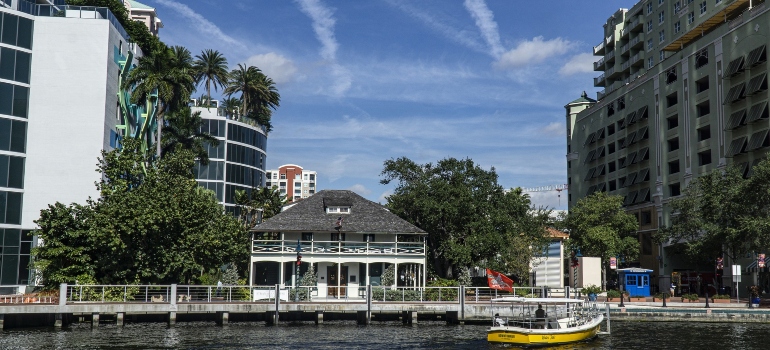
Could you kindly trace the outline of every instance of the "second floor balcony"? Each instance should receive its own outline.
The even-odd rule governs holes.
[[[311,255],[315,254],[324,255],[366,255],[423,256],[426,254],[425,242],[374,242],[352,241],[299,241],[302,255]],[[297,252],[297,241],[285,240],[252,240],[252,254],[280,254],[295,255]]]

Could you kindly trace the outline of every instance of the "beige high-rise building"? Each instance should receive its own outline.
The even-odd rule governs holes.
[[[293,201],[300,199],[304,199],[316,193],[317,174],[316,171],[305,170],[300,166],[293,164],[287,164],[279,167],[279,169],[266,170],[266,187],[277,187],[282,195],[285,195]]]
[[[708,264],[698,266],[675,254],[667,245],[659,246],[652,241],[653,233],[670,221],[670,200],[680,195],[691,180],[703,174],[732,165],[739,166],[746,177],[751,175],[752,167],[770,151],[767,79],[767,46],[770,42],[770,6],[760,0],[642,0],[629,9],[621,9],[612,14],[603,25],[601,42],[592,49],[596,56],[594,86],[604,88],[593,100],[586,95],[566,105],[569,206],[593,192],[600,191],[623,196],[625,209],[638,217],[640,228],[637,235],[642,247],[638,265],[655,271],[654,275],[669,275],[676,271],[696,271],[705,278],[709,272],[713,276],[714,267]]]
[[[143,22],[154,36],[158,36],[159,29],[163,27],[163,23],[158,17],[155,8],[149,6],[134,0],[122,0],[129,13],[130,19]]]

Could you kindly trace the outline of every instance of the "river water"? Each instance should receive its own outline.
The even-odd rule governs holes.
[[[13,329],[0,332],[0,349],[294,349],[472,349],[477,350],[503,348],[486,342],[486,327],[477,325],[449,326],[439,322],[426,322],[413,326],[403,326],[400,322],[378,323],[367,327],[357,326],[355,322],[339,321],[316,325],[312,323],[283,324],[267,328],[264,323],[232,323],[224,328],[205,322],[177,323],[175,328],[167,328],[163,323],[147,323],[127,324],[122,328],[104,324],[92,331],[89,324],[74,324],[64,330],[44,329]],[[555,349],[765,349],[770,345],[770,325],[761,324],[717,323],[629,322],[613,321],[612,326],[612,335],[601,337],[591,342],[561,346]]]

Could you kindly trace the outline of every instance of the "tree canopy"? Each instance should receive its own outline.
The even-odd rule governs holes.
[[[693,261],[708,260],[725,255],[734,258],[768,249],[770,238],[770,161],[764,160],[751,169],[752,177],[744,178],[742,169],[735,167],[716,170],[693,179],[683,191],[681,196],[671,201],[672,210],[669,224],[660,230],[657,237],[659,241],[674,243],[674,249],[678,249]]]
[[[35,232],[45,243],[33,249],[35,263],[46,286],[54,287],[61,283],[73,283],[79,278],[87,277],[103,284],[152,283],[189,283],[197,273],[231,263],[244,268],[248,257],[249,245],[247,232],[231,215],[225,214],[212,192],[198,186],[192,175],[194,157],[191,152],[184,150],[174,152],[149,166],[151,156],[139,153],[139,141],[129,138],[123,140],[123,149],[103,153],[97,170],[104,175],[97,187],[102,195],[98,200],[90,199],[85,205],[56,203],[41,211],[41,218],[35,222],[40,228]]]
[[[459,160],[454,158],[443,159],[436,163],[418,164],[407,158],[385,160],[381,183],[386,184],[396,181],[394,193],[387,198],[387,206],[395,214],[427,232],[429,267],[440,277],[457,277],[461,267],[484,266],[508,273],[523,275],[528,273],[531,259],[544,251],[549,241],[545,229],[548,211],[534,208],[528,196],[523,194],[520,189],[506,191],[497,183],[498,177],[494,169],[484,171],[470,159]]]
[[[569,213],[563,222],[570,233],[570,238],[567,242],[568,248],[573,251],[580,251],[582,255],[601,258],[603,264],[608,263],[610,257],[617,257],[621,256],[630,261],[637,259],[640,247],[639,242],[635,234],[639,227],[637,219],[623,209],[623,196],[609,195],[603,192],[597,192],[580,200],[574,207],[570,208]]]

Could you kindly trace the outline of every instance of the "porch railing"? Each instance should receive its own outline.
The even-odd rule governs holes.
[[[300,246],[303,253],[322,254],[333,254],[337,255],[344,254],[381,254],[404,255],[425,255],[425,244],[418,242],[366,242],[344,241],[300,241]],[[295,254],[297,251],[297,245],[296,241],[279,240],[253,240],[252,253],[290,253]]]

